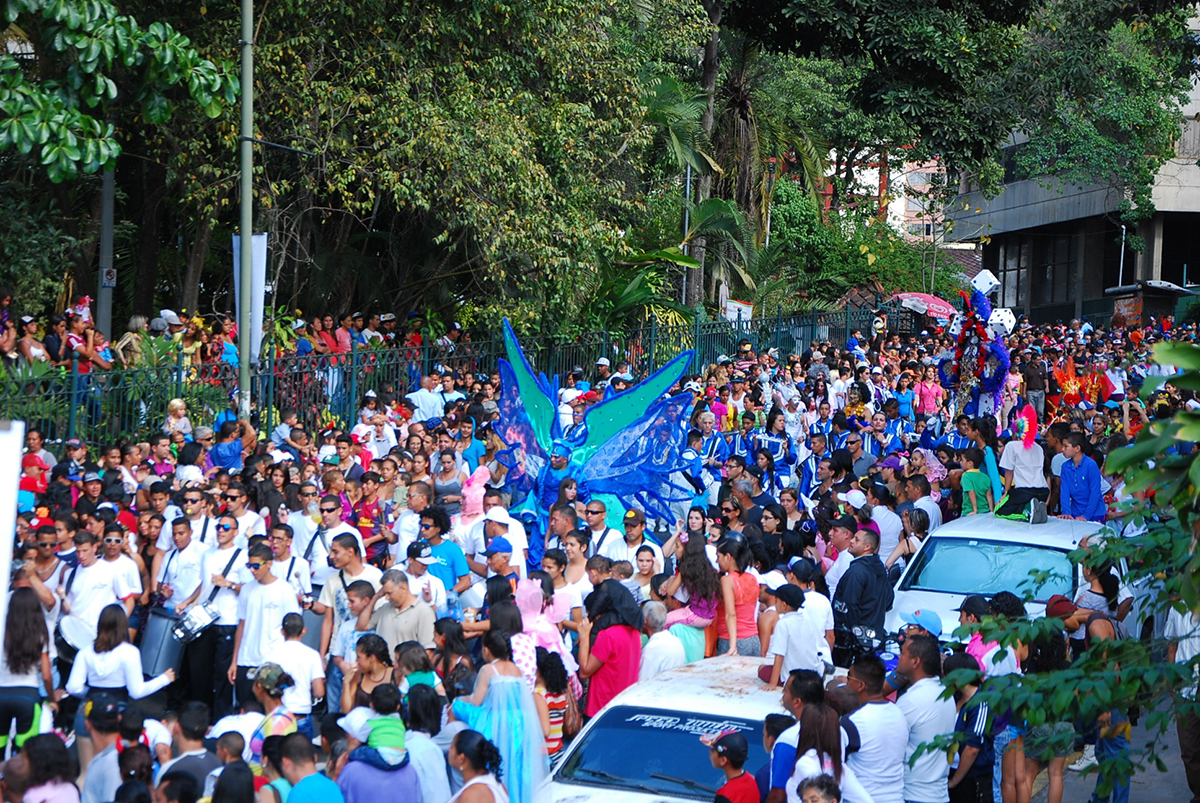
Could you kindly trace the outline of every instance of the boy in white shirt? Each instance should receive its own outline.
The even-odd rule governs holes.
[[[770,691],[778,688],[781,677],[786,677],[795,669],[809,669],[820,673],[824,672],[824,662],[820,654],[821,634],[813,620],[802,610],[805,602],[804,592],[796,585],[784,584],[775,590],[776,604],[779,614],[767,653],[773,659],[773,665],[760,667],[760,678],[769,671],[769,677],[764,678]]]
[[[319,653],[301,642],[306,630],[301,614],[289,613],[283,617],[282,631],[285,641],[272,653],[275,660],[295,681],[295,685],[285,690],[282,700],[284,706],[297,717],[297,730],[311,738],[315,735],[311,715],[314,699],[325,696],[325,669]]]

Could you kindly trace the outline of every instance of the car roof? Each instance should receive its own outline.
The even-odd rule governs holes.
[[[936,529],[931,535],[943,538],[986,539],[1020,543],[1026,543],[1070,550],[1077,548],[1081,540],[1100,531],[1104,526],[1095,522],[1085,522],[1051,517],[1045,523],[1033,524],[996,517],[992,514],[962,516]]]
[[[783,713],[780,690],[768,691],[757,675],[758,668],[764,664],[764,659],[742,656],[723,656],[692,663],[661,673],[650,679],[637,683],[620,693],[606,707],[622,705],[761,721],[768,713]]]

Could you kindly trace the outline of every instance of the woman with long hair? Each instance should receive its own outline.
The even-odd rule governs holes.
[[[582,519],[584,505],[578,498],[578,484],[575,478],[569,477],[565,477],[561,482],[559,486],[557,503],[571,505],[575,510],[577,519]]]
[[[569,561],[567,554],[563,549],[552,548],[547,550],[543,556],[542,567],[549,577],[555,593],[561,592],[566,595],[569,614],[561,623],[562,628],[573,633],[582,619],[582,598],[577,589],[567,583],[565,572]]]
[[[721,502],[720,509],[722,515],[723,533],[736,532],[741,532],[745,526],[745,522],[743,518],[743,511],[741,503],[731,495]]]
[[[780,562],[786,527],[786,513],[781,505],[774,503],[769,503],[763,507],[761,517],[762,543],[766,550],[770,564],[775,565]]]
[[[244,761],[235,761],[224,765],[215,785],[211,803],[252,803],[256,800],[255,793],[255,777],[251,768]]]
[[[1082,567],[1083,579],[1089,584],[1077,593],[1075,603],[1077,607],[1098,611],[1109,617],[1119,638],[1128,637],[1123,621],[1132,609],[1133,595],[1120,581],[1114,572],[1111,561],[1106,561],[1097,566],[1090,566],[1085,562]],[[1082,650],[1087,628],[1079,628],[1070,634],[1072,651],[1076,654]]]
[[[438,470],[433,479],[433,487],[435,495],[435,504],[444,508],[449,515],[454,515],[460,512],[462,499],[462,491],[468,479],[467,473],[457,468],[457,456],[453,449],[445,449],[438,453]]]
[[[767,470],[761,454],[766,451],[770,468],[770,482],[765,475],[763,481],[763,489],[775,496],[777,491],[791,484],[792,466],[797,463],[796,445],[786,430],[786,421],[783,408],[777,405],[768,413],[765,425],[762,430],[753,435],[753,443],[756,461],[762,469]]]
[[[833,709],[822,703],[806,703],[800,715],[800,734],[796,749],[796,757],[791,776],[787,784],[789,789],[794,789],[804,780],[825,775],[831,776],[843,792],[843,800],[870,800],[871,796],[866,792],[850,767],[844,763],[839,717]],[[789,794],[789,800],[798,799]]]
[[[15,722],[16,728],[15,745],[20,748],[26,740],[37,733],[40,707],[39,684],[47,693],[48,699],[53,700],[53,686],[49,656],[49,635],[41,602],[33,588],[15,588],[10,599],[6,619],[2,659],[0,666],[3,680],[0,686],[0,733],[7,735]]]
[[[262,763],[263,777],[269,781],[259,790],[257,798],[258,803],[286,803],[292,787],[290,783],[283,775],[282,766],[282,743],[285,737],[280,735],[272,735],[264,738],[262,750]]]
[[[559,654],[549,651],[542,647],[538,647],[536,653],[537,675],[536,673],[535,698],[542,727],[547,755],[553,757],[564,747],[563,724],[569,704],[568,695],[572,693],[570,689],[567,671]]]
[[[567,585],[573,588],[578,593],[580,600],[585,600],[592,591],[593,587],[586,570],[588,548],[590,544],[590,533],[586,530],[573,530],[563,537],[562,542],[563,549],[568,559],[563,574]]]
[[[393,665],[386,641],[376,634],[371,633],[360,637],[355,646],[356,662],[351,672],[345,677],[341,699],[341,711],[349,711],[355,707],[370,707],[370,693],[376,686],[393,683],[392,669]]]
[[[508,775],[508,785],[512,798],[521,803],[532,800],[548,770],[543,732],[533,695],[520,670],[512,661],[511,639],[506,631],[494,627],[483,636],[482,653],[486,663],[478,674],[474,692],[470,698],[458,697],[451,706],[454,716],[492,741],[498,748]],[[464,789],[472,784],[466,769],[457,767],[463,771]],[[464,734],[460,733],[455,741],[457,745]]]
[[[479,732],[474,730],[464,730],[455,735],[448,750],[447,762],[452,769],[460,773],[464,782],[462,787],[448,803],[458,803],[471,790],[467,798],[473,803],[509,803],[509,795],[501,781],[503,771],[509,770],[498,747]]]
[[[454,668],[460,664],[465,664],[471,669],[470,650],[466,643],[461,623],[451,618],[445,617],[435,621],[434,627],[435,633],[434,639],[437,646],[433,658],[434,667],[439,676],[444,680]]]
[[[689,536],[681,545],[676,572],[660,590],[664,597],[673,597],[684,606],[671,611],[667,614],[666,625],[684,644],[685,654],[689,662],[703,658],[705,651],[705,628],[711,625],[717,613],[718,601],[721,595],[721,583],[719,574],[712,564],[706,539]]]
[[[113,603],[102,610],[98,622],[96,640],[77,654],[65,687],[65,693],[82,700],[98,692],[106,692],[122,700],[145,698],[166,687],[175,680],[175,671],[169,668],[159,676],[148,681],[143,681],[141,654],[128,640],[128,619],[122,606]],[[81,765],[86,767],[94,755],[92,741],[87,735],[84,712],[86,706],[81,704],[77,711],[74,724]]]
[[[408,751],[411,765],[416,770],[425,802],[437,803],[451,798],[451,789],[446,767],[446,760],[441,748],[434,740],[441,732],[443,700],[434,689],[424,684],[416,684],[410,689],[407,697],[405,722],[407,729],[405,735],[405,746]]]
[[[716,651],[718,655],[741,655],[761,657],[761,646],[757,631],[756,616],[759,594],[758,582],[754,575],[748,572],[752,556],[747,539],[741,536],[727,535],[718,545],[718,566],[722,574],[720,583],[721,589],[715,620],[717,631]]]

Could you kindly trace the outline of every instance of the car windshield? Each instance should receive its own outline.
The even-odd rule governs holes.
[[[982,539],[939,538],[935,535],[930,537],[901,584],[901,590],[920,590],[959,594],[981,594],[986,596],[1002,591],[1010,591],[1023,598],[1029,590],[1036,601],[1043,602],[1056,593],[1071,596],[1075,588],[1074,577],[1075,570],[1066,551],[1043,546]]]
[[[654,794],[710,800],[725,782],[723,772],[711,766],[708,748],[700,742],[700,736],[736,729],[744,734],[749,745],[749,758],[744,766],[753,772],[768,760],[762,746],[762,723],[738,718],[726,718],[629,706],[616,706],[602,713],[557,772],[556,780],[562,782],[625,788]],[[653,749],[631,750],[631,745],[653,745]]]

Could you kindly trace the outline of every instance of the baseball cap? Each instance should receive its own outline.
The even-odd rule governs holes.
[[[876,366],[872,368],[871,373],[874,374],[882,374],[883,372],[881,367],[880,366]]]
[[[337,719],[337,725],[349,736],[360,742],[364,743],[368,741],[371,731],[369,720],[377,717],[372,710],[366,707],[359,706]]]
[[[336,453],[337,452],[331,452],[321,458],[321,464],[328,465],[336,465],[340,463],[340,459]]]
[[[461,331],[463,328],[461,324],[457,322],[452,322],[448,328],[452,331]]]
[[[85,705],[84,717],[95,726],[109,732],[116,731],[120,724],[121,712],[121,703],[115,695],[105,692],[100,692],[92,695]]]
[[[793,576],[797,581],[806,583],[815,581],[817,574],[815,566],[811,560],[803,557],[794,557],[789,564],[789,568]]]
[[[831,527],[840,527],[854,532],[859,529],[857,520],[851,514],[845,514],[832,520]]]
[[[900,612],[900,617],[903,622],[921,627],[930,633],[932,636],[940,638],[943,632],[942,622],[939,615],[935,612],[921,609],[917,609],[911,614]]]
[[[1065,618],[1073,614],[1078,607],[1066,597],[1060,594],[1057,594],[1050,597],[1046,605],[1045,612],[1047,617],[1052,618]]]
[[[437,564],[440,561],[432,555],[431,545],[427,541],[419,540],[410,544],[407,549],[407,555],[408,559],[417,561],[422,564],[429,565]]]
[[[148,327],[150,332],[159,333],[166,332],[168,327],[167,321],[160,317],[156,317],[150,321]]]
[[[839,501],[845,502],[855,509],[860,509],[868,503],[865,494],[860,490],[854,489],[847,492],[836,494]]]
[[[183,322],[176,313],[167,311],[167,314],[163,315],[163,319],[168,326],[182,326]]]
[[[33,316],[25,315],[20,318],[21,323],[26,325],[31,323],[35,323],[37,321]]]
[[[980,619],[991,613],[991,607],[984,596],[976,594],[966,596],[961,604],[956,610],[966,613]]]
[[[881,468],[886,468],[894,470],[901,468],[903,464],[902,464],[901,460],[897,455],[893,454],[886,458],[879,464]]]
[[[308,322],[301,318],[294,320],[291,327],[294,331],[305,328]]]
[[[763,469],[755,463],[748,465],[745,469],[747,473],[756,478],[761,480],[764,475]]]
[[[502,524],[508,527],[512,522],[512,518],[504,508],[499,506],[495,506],[486,511],[484,517],[484,521],[489,521]]]
[[[748,757],[748,743],[744,735],[737,731],[723,731],[719,733],[702,735],[699,741],[729,760],[733,766],[743,766]]]
[[[602,357],[597,360],[595,364],[598,366],[610,366],[610,360],[606,357]]]
[[[38,454],[27,454],[22,457],[21,467],[23,468],[36,467],[45,470],[50,468]]]
[[[512,554],[514,551],[510,542],[505,537],[495,537],[487,544],[487,548],[482,552],[487,558],[497,554]]]
[[[781,571],[773,570],[759,576],[759,584],[764,585],[773,593],[782,586],[787,585],[787,580]]]
[[[380,317],[381,323],[392,322],[396,320],[395,314],[389,312],[387,313],[383,313]]]
[[[600,399],[600,395],[593,390],[589,390],[584,392],[580,398],[582,400],[585,402],[594,402]]]
[[[784,584],[774,591],[776,597],[784,602],[790,608],[797,610],[801,609],[804,605],[805,597],[804,591],[795,585],[789,584]]]
[[[642,511],[635,508],[630,508],[624,515],[623,519],[625,523],[641,524],[645,524],[646,520],[645,515]]]
[[[275,663],[268,662],[261,665],[252,672],[250,676],[253,682],[259,683],[267,692],[279,692],[294,684],[283,682],[286,674],[282,667]]]
[[[96,472],[89,472],[84,474],[82,479],[84,483],[93,482],[101,482],[101,476]]]
[[[683,387],[684,390],[689,392],[698,393],[702,392],[702,387],[698,382],[692,381],[688,381]]]
[[[67,440],[64,444],[66,448],[70,449],[74,449],[81,448],[85,445],[81,439],[75,438]]]

